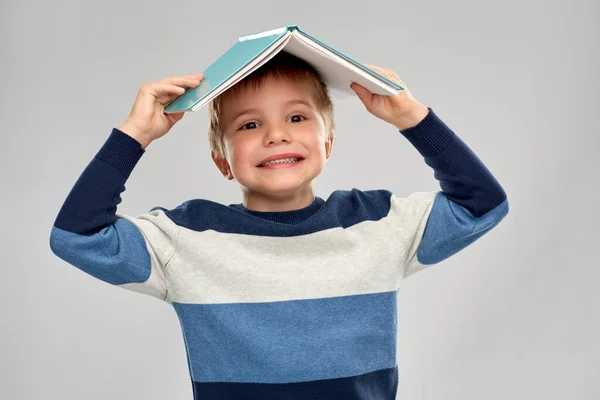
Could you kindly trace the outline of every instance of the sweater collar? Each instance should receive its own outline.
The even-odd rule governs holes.
[[[230,207],[250,215],[270,221],[285,224],[297,224],[309,218],[317,211],[318,211],[325,202],[322,198],[315,196],[313,203],[308,206],[301,209],[286,211],[272,212],[249,210],[242,203],[236,204],[231,204]]]

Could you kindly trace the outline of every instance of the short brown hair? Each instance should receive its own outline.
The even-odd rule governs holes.
[[[326,130],[326,139],[333,138],[335,130],[335,126],[333,114],[333,105],[328,88],[316,70],[309,64],[303,60],[289,53],[282,51],[254,72],[215,98],[208,104],[209,124],[208,134],[210,150],[215,151],[218,156],[224,158],[225,156],[223,137],[220,124],[223,104],[228,97],[238,95],[242,89],[252,86],[256,90],[269,75],[275,78],[284,77],[297,82],[309,82],[314,89],[316,105],[323,117]]]

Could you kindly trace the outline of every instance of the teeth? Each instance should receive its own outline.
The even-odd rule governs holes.
[[[289,163],[297,162],[300,159],[298,158],[292,157],[294,158],[288,158],[270,161],[266,163],[260,165],[264,167],[276,164]]]

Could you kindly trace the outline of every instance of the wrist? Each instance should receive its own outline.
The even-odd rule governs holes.
[[[134,139],[139,142],[144,150],[146,149],[148,145],[153,141],[142,133],[141,133],[134,127],[126,123],[123,123],[116,128]]]
[[[429,113],[429,109],[424,105],[418,102],[407,114],[392,123],[398,130],[402,131],[413,127],[419,124]]]

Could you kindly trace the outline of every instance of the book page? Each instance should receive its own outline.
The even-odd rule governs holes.
[[[389,83],[374,75],[358,67],[351,62],[343,58],[297,31],[294,34],[283,50],[303,59],[313,66],[320,74],[336,98],[344,98],[350,96],[355,96],[355,94],[349,86],[351,82],[356,82],[365,87],[373,93],[385,95],[395,95],[399,91]]]

